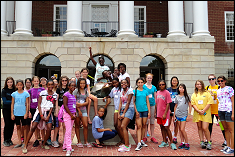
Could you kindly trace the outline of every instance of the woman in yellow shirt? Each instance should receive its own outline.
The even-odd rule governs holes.
[[[215,103],[214,102],[209,92],[205,90],[205,87],[203,81],[199,80],[197,80],[195,84],[195,88],[191,98],[191,103],[194,109],[193,119],[194,120],[192,121],[197,123],[199,137],[201,142],[200,143],[200,144],[202,148],[203,149],[207,148],[205,149],[211,150],[211,146],[209,128],[208,130],[209,123],[212,123],[211,114],[211,104]],[[204,140],[203,131],[205,135],[208,142],[208,143],[209,144],[205,145],[203,138]]]
[[[218,122],[218,106],[219,102],[217,98],[217,91],[220,87],[221,86],[217,85],[216,80],[216,76],[214,74],[210,74],[208,77],[208,82],[209,80],[210,85],[205,88],[208,92],[210,92],[211,95],[214,101],[214,102],[211,106],[211,111],[212,123],[209,124],[209,128],[210,136],[211,137],[213,125],[214,117],[215,115]],[[223,144],[222,143],[222,147],[227,146],[227,144],[225,136],[225,131],[223,130],[221,130],[223,134],[224,140],[225,140]],[[211,140],[210,142],[212,142]]]

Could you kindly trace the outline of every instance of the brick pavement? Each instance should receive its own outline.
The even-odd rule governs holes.
[[[159,148],[158,145],[148,141],[150,140],[149,137],[147,142],[148,146],[143,148],[139,151],[135,151],[136,145],[132,145],[131,152],[117,152],[118,146],[111,146],[107,145],[102,148],[96,148],[94,147],[90,148],[84,147],[86,148],[79,148],[74,145],[72,147],[76,150],[70,156],[232,156],[234,155],[226,155],[219,151],[222,149],[221,145],[223,142],[223,136],[220,130],[220,126],[213,125],[212,140],[212,150],[201,149],[199,142],[199,138],[197,130],[196,123],[192,122],[192,116],[190,116],[190,121],[186,125],[186,130],[188,137],[190,146],[190,150],[179,149],[175,150],[170,149],[170,147],[164,148]],[[28,148],[28,153],[23,155],[21,148],[13,148],[16,144],[18,140],[17,135],[16,125],[15,127],[12,140],[14,145],[9,147],[5,147],[2,145],[3,141],[3,135],[4,121],[1,117],[1,156],[65,156],[66,152],[62,152],[62,145],[58,148],[51,147],[51,149],[49,150],[42,149],[41,146],[35,147],[32,146],[35,139],[33,135],[29,143]],[[160,127],[157,123],[155,126],[155,136],[159,144],[162,139],[161,136]],[[129,130],[135,142],[137,142],[137,138],[134,130]],[[177,137],[178,141],[176,145],[178,147],[180,143],[179,133]],[[59,141],[62,144],[62,137],[60,134]],[[73,127],[72,137],[75,135]],[[173,125],[171,125],[171,130],[173,129]],[[62,130],[59,131],[62,132]],[[52,133],[53,135],[53,130]]]

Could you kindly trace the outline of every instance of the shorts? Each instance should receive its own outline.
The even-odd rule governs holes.
[[[220,121],[233,122],[235,122],[231,119],[232,111],[229,112],[225,111],[218,111],[218,113]]]
[[[161,119],[163,118],[157,117],[157,124],[165,126],[168,126],[169,124],[169,119],[163,119],[165,120]]]
[[[124,116],[125,117],[126,117],[132,120],[134,116],[135,110],[134,112],[134,107],[129,107],[126,112]],[[122,115],[125,108],[121,108],[120,115],[121,116]]]
[[[140,118],[147,118],[148,116],[148,111],[143,111],[145,112],[139,112]]]
[[[21,125],[22,123],[22,127],[23,126],[27,125],[27,119],[24,119],[24,116],[15,116],[15,121],[16,125]]]
[[[39,112],[36,118],[33,122],[35,122],[39,123],[41,119],[40,114]],[[52,116],[50,116],[48,122],[45,123],[47,124],[48,123],[52,123]],[[50,111],[46,111],[46,115],[47,117]]]
[[[86,109],[84,110],[80,110],[82,113],[83,118],[84,117],[88,117],[87,110]],[[77,115],[79,115],[77,110],[76,109]]]
[[[174,112],[175,103],[170,103],[170,116],[173,116]]]
[[[27,118],[26,123],[26,125],[31,125],[31,121],[33,120],[33,117],[36,111],[36,109],[34,109],[30,108],[30,112],[32,116],[32,118]]]
[[[154,124],[155,120],[154,114],[155,114],[154,110],[155,112],[155,106],[150,106],[150,124]],[[148,124],[148,119],[147,122],[146,124]]]
[[[180,118],[176,117],[177,121],[186,121],[187,116],[186,116],[182,118]]]

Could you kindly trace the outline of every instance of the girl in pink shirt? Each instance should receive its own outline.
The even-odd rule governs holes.
[[[171,132],[169,128],[169,124],[170,112],[169,103],[172,102],[171,99],[169,91],[166,90],[166,84],[164,80],[160,80],[158,83],[158,90],[156,94],[156,107],[155,107],[157,111],[157,122],[160,126],[162,134],[163,140],[161,144],[157,147],[165,147],[169,146],[169,145],[167,141],[166,136],[168,136],[170,141],[171,148],[174,150],[176,150],[177,149],[175,145],[172,140],[172,136]]]

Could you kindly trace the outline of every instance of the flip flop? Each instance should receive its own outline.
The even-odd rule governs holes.
[[[98,148],[102,148],[104,147],[100,144],[95,143],[91,143],[95,146],[94,147]]]

